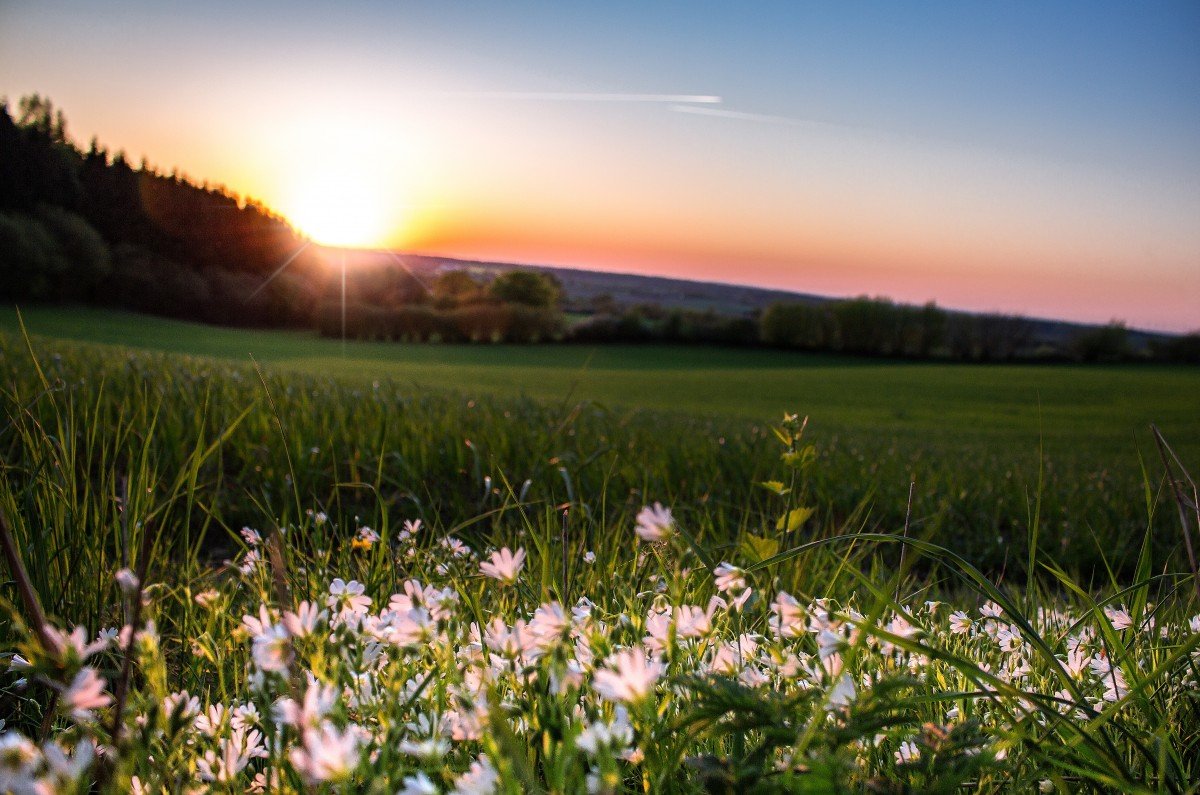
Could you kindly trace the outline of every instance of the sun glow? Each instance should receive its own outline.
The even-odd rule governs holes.
[[[336,162],[310,166],[295,174],[284,194],[281,211],[301,232],[322,245],[341,247],[371,248],[385,246],[397,233],[397,220],[394,215],[397,203],[385,185],[366,168],[357,164]]]

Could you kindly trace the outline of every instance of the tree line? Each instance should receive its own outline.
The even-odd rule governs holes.
[[[772,347],[871,356],[978,361],[1029,359],[1116,361],[1134,358],[1200,362],[1200,334],[1155,339],[1137,351],[1123,323],[1081,330],[1065,338],[1048,339],[1032,320],[1014,315],[951,313],[932,304],[911,307],[880,298],[778,303],[751,317],[641,305],[623,308],[611,303],[580,322],[568,325],[562,311],[562,287],[551,275],[520,268],[493,276],[450,269],[427,286],[406,267],[357,268],[343,299],[340,283],[290,224],[261,204],[176,172],[165,173],[143,161],[135,168],[123,152],[107,150],[93,138],[85,150],[69,137],[65,115],[48,99],[36,94],[21,98],[14,114],[0,98],[0,299],[94,304],[232,326],[317,328],[322,334],[363,339],[436,342],[658,342]]]
[[[15,114],[0,100],[0,296],[12,300],[75,302],[116,307],[226,325],[275,327],[310,325],[329,279],[313,254],[303,251],[283,274],[258,290],[281,262],[306,243],[284,220],[256,202],[246,200],[221,187],[198,183],[176,171],[166,175],[145,162],[133,167],[123,152],[110,152],[93,139],[87,150],[76,145],[68,135],[64,114],[48,99],[36,94],[20,99]]]

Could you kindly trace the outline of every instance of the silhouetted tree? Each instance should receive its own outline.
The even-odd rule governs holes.
[[[535,307],[551,308],[557,306],[561,293],[561,287],[553,276],[528,270],[511,270],[500,274],[489,284],[489,291],[492,296],[503,302]]]

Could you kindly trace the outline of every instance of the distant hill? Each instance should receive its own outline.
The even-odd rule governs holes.
[[[598,299],[607,295],[621,311],[640,304],[658,304],[664,308],[697,311],[713,311],[719,314],[750,317],[777,303],[821,304],[841,299],[815,294],[724,283],[548,266],[396,253],[395,257],[421,279],[431,280],[444,271],[465,270],[485,280],[507,270],[524,269],[550,274],[563,286],[566,311],[587,314],[593,311]],[[1090,324],[1043,318],[1027,318],[1036,343],[1059,348],[1080,334],[1102,328],[1102,324]],[[1177,336],[1165,333],[1129,329],[1127,340],[1134,351],[1144,351],[1154,342],[1163,342]],[[371,253],[362,257],[383,263],[394,261],[391,254]],[[947,310],[950,314],[972,315],[966,311]]]

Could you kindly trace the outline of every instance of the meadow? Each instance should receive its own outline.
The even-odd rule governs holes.
[[[14,791],[315,791],[423,792],[636,791],[1195,791],[1200,777],[1200,612],[1177,521],[1146,426],[1155,421],[1186,463],[1200,454],[1197,371],[1151,367],[942,366],[702,348],[419,346],[328,342],[303,333],[233,331],[92,311],[27,311],[28,338],[5,313],[0,343],[2,402],[0,505],[26,570],[5,583],[4,649],[15,654],[0,685],[0,777]]]

